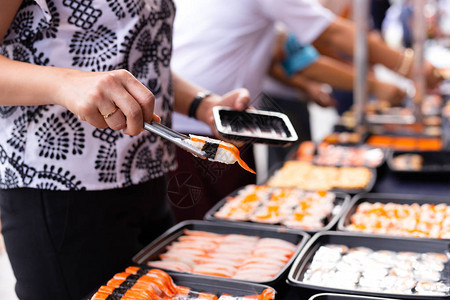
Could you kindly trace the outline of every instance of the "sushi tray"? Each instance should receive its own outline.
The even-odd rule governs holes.
[[[437,174],[450,173],[450,151],[392,151],[388,157],[387,163],[390,170],[395,173],[402,174]]]
[[[225,107],[217,106],[213,108],[213,113],[216,129],[226,139],[274,145],[287,145],[298,140],[297,134],[292,124],[287,116],[281,113],[254,109],[248,109],[244,111],[238,111]]]
[[[269,178],[265,182],[267,186],[282,188],[291,187],[298,188],[309,191],[330,191],[341,192],[350,194],[354,194],[371,191],[375,183],[377,175],[376,169],[364,167],[350,167],[318,166],[309,162],[293,160],[288,160],[281,164],[275,166],[270,173]]]
[[[392,237],[385,237],[339,232],[320,232],[312,237],[296,259],[288,274],[288,283],[293,286],[311,291],[337,293],[376,297],[381,297],[401,299],[449,299],[450,293],[450,252],[450,241],[440,240],[405,239]]]
[[[350,295],[331,293],[321,293],[313,296],[308,299],[309,300],[361,300],[397,300],[399,299],[388,298],[372,297],[368,296],[356,295]]]
[[[395,150],[408,151],[438,151],[442,150],[442,142],[441,138],[437,137],[422,136],[414,135],[385,135],[383,134],[375,135],[376,134],[369,136],[366,142],[369,146],[373,147],[388,148]]]
[[[378,168],[385,162],[388,150],[385,149],[369,147],[365,145],[353,146],[343,146],[330,144],[323,142],[316,145],[314,142],[306,141],[301,143],[297,150],[291,159],[311,162],[316,165],[341,167],[345,166],[360,167]]]
[[[351,198],[348,194],[337,192],[329,192],[305,191],[295,188],[273,188],[263,185],[248,185],[237,190],[210,209],[205,216],[205,220],[220,222],[269,224],[283,226],[293,229],[302,230],[309,233],[313,233],[324,230],[330,230],[336,226],[345,206],[349,204]]]
[[[275,298],[276,292],[273,288],[264,285],[247,282],[235,282],[223,279],[201,278],[201,280],[195,275],[173,273],[147,267],[131,266],[121,272],[116,274],[104,285],[83,300],[123,299],[119,297],[128,296],[132,299],[199,299],[222,300],[232,300],[255,299],[258,295],[259,299],[270,300]]]
[[[191,221],[182,222],[174,226],[153,242],[143,249],[133,257],[133,262],[155,268],[160,268],[168,271],[188,273],[194,274],[199,277],[215,278],[219,277],[234,281],[242,280],[248,282],[254,282],[274,286],[283,281],[291,264],[309,238],[308,234],[276,226],[245,225],[239,224],[222,224],[206,221]]]
[[[375,194],[362,194],[354,196],[350,203],[346,208],[341,217],[338,223],[338,230],[344,231],[361,232],[375,235],[433,239],[446,239],[450,240],[450,197],[392,194]]]

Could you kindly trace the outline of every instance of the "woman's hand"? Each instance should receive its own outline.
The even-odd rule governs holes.
[[[383,100],[388,102],[394,106],[400,106],[406,96],[406,92],[397,86],[386,82],[375,80],[370,88],[370,92],[379,100]]]
[[[155,97],[149,90],[130,73],[125,70],[119,70],[107,72],[90,72],[68,69],[64,69],[57,93],[53,95],[54,100],[52,102],[64,106],[77,116],[81,120],[86,121],[98,128],[105,128],[109,127],[115,130],[123,130],[124,133],[130,135],[136,135],[143,131],[143,122],[160,121],[159,117],[153,114]]]
[[[247,89],[242,88],[231,91],[226,94],[222,96],[217,95],[213,94],[202,101],[198,108],[197,113],[197,119],[204,122],[210,126],[210,127],[214,128],[214,121],[212,109],[215,106],[224,106],[232,108],[236,110],[241,111],[249,107],[250,99],[250,95]]]
[[[424,68],[425,78],[428,89],[433,89],[437,87],[444,79],[444,77],[440,71],[430,63],[427,61],[425,61]]]
[[[336,101],[330,93],[331,92],[331,88],[326,88],[326,85],[323,84],[318,82],[313,81],[309,81],[309,82],[305,87],[304,91],[311,101],[315,102],[318,105],[325,108],[326,107],[334,107],[337,105]]]

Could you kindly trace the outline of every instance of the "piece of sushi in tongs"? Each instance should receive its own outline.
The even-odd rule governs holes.
[[[255,173],[240,157],[240,153],[238,148],[232,144],[220,140],[208,138],[207,137],[192,135],[187,136],[171,129],[157,122],[144,123],[144,129],[160,136],[170,141],[185,150],[198,157],[212,161],[228,164],[233,164],[237,161],[241,167],[250,172]]]
[[[234,145],[223,141],[206,137],[194,135],[189,135],[190,138],[185,141],[198,149],[204,151],[206,156],[210,161],[214,161],[223,163],[228,164],[233,164],[237,161],[242,168],[250,172],[255,174],[255,171],[250,168],[240,157],[240,153],[238,148]]]

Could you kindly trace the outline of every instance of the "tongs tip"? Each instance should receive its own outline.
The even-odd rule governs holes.
[[[148,131],[158,135],[166,139],[175,144],[181,148],[202,159],[206,159],[206,154],[205,152],[194,147],[190,144],[184,141],[191,139],[186,135],[182,134],[167,127],[162,124],[153,121],[151,124],[144,122],[144,129]]]

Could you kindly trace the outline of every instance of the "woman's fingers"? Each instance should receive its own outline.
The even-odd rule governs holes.
[[[140,133],[143,127],[143,112],[140,105],[132,95],[125,89],[121,80],[118,80],[118,82],[110,87],[105,93],[106,102],[102,104],[108,106],[110,111],[112,106],[113,110],[116,105],[119,109],[119,111],[105,119],[110,128],[117,130],[123,129],[123,133],[130,135],[136,135]],[[99,109],[103,116],[104,109],[100,104]],[[109,101],[111,103],[105,103]]]
[[[115,130],[123,130],[124,133],[130,135],[137,135],[142,131],[144,121],[149,122],[153,120],[160,122],[160,118],[153,113],[154,107],[154,95],[130,73],[124,70],[109,72],[106,76],[106,78],[101,81],[102,99],[96,102],[99,111],[107,126]],[[100,120],[92,117],[91,121],[94,126],[102,125]]]
[[[119,70],[118,73],[121,78],[124,87],[140,106],[141,108],[143,120],[150,123],[153,118],[154,107],[155,101],[155,97],[151,91],[147,88],[130,73],[123,70]]]

